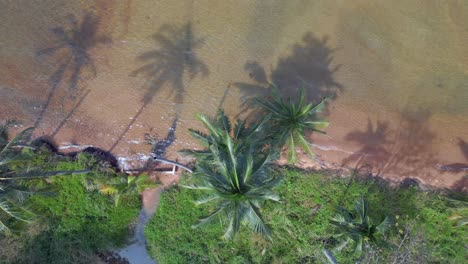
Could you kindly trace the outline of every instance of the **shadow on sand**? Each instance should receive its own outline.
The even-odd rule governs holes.
[[[335,98],[338,91],[343,90],[343,86],[335,80],[334,75],[339,69],[341,65],[333,66],[333,59],[332,54],[335,50],[329,46],[328,37],[319,38],[311,33],[308,33],[303,37],[302,42],[293,46],[290,55],[284,58],[280,58],[275,68],[268,75],[263,66],[255,61],[249,61],[245,64],[244,68],[252,80],[252,83],[247,83],[239,82],[232,84],[241,90],[242,95],[241,100],[243,104],[243,110],[250,108],[254,98],[259,96],[264,97],[270,95],[273,83],[279,89],[282,95],[297,98],[299,89],[304,88],[306,92],[308,102],[316,104],[326,97]]]
[[[51,47],[40,50],[36,53],[37,58],[41,60],[51,56],[55,58],[54,64],[59,65],[49,79],[50,90],[47,96],[46,102],[41,111],[38,118],[35,123],[35,127],[40,124],[48,107],[61,84],[64,83],[69,87],[70,98],[76,98],[78,91],[78,84],[80,80],[94,78],[96,75],[96,68],[89,50],[99,44],[107,44],[111,42],[110,37],[98,35],[97,31],[99,23],[99,18],[91,14],[86,13],[80,24],[74,15],[69,15],[69,25],[50,29],[56,40],[55,44]],[[89,76],[84,77],[84,73]]]
[[[448,171],[459,172],[466,171],[468,175],[468,143],[460,138],[458,138],[458,142],[457,144],[460,149],[460,150],[464,156],[467,163],[456,163],[446,164],[442,166],[441,167],[442,170]]]
[[[430,145],[436,137],[428,128],[427,121],[431,115],[430,111],[420,110],[420,111],[403,113],[399,126],[395,129],[391,129],[387,122],[379,121],[374,123],[369,119],[366,130],[362,131],[358,130],[348,133],[345,138],[346,140],[358,143],[362,146],[357,152],[344,159],[342,165],[345,166],[353,166],[358,170],[376,176],[380,176],[384,174],[390,174],[401,175],[407,178],[403,182],[411,185],[413,180],[417,185],[417,180],[410,178],[416,175],[425,175],[436,179],[433,170],[437,163],[434,151]]]
[[[461,162],[442,165],[440,169],[444,171],[450,171],[456,173],[461,173],[465,172],[465,176],[451,186],[452,189],[459,192],[468,193],[468,147],[468,142],[467,142],[460,138],[458,138],[458,142],[457,144],[466,161],[467,161],[466,163],[461,163]]]
[[[145,134],[145,139],[152,147],[151,152],[154,156],[155,157],[160,158],[164,158],[166,155],[167,148],[173,144],[171,143],[174,143],[176,139],[175,135],[176,127],[177,129],[178,116],[176,116],[171,126],[167,135],[164,139],[157,139],[157,136],[153,136],[149,134]]]
[[[184,80],[186,76],[191,80],[198,76],[205,77],[209,74],[208,68],[198,57],[195,51],[203,45],[203,40],[195,37],[191,24],[190,22],[181,27],[166,25],[162,26],[159,30],[153,37],[156,43],[157,49],[142,54],[137,57],[137,60],[145,64],[130,74],[133,76],[143,75],[148,81],[147,90],[143,99],[144,103],[151,101],[158,91],[167,85],[172,89],[175,94],[175,101],[178,103],[183,103],[183,98],[185,89]]]
[[[203,40],[196,38],[192,28],[192,24],[189,22],[180,27],[166,25],[162,26],[159,30],[153,37],[156,43],[156,49],[142,54],[137,57],[137,60],[145,64],[133,72],[130,76],[143,76],[147,81],[145,88],[147,89],[142,100],[142,105],[138,111],[116,141],[108,151],[112,151],[119,143],[142,113],[146,106],[150,104],[159,91],[165,87],[172,89],[177,104],[183,104],[185,88],[184,79],[192,80],[198,76],[205,77],[209,74],[209,70],[202,60],[198,58],[196,52],[203,44]],[[177,115],[174,121],[177,122]]]

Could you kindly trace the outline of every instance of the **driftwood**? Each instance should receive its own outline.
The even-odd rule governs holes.
[[[171,174],[175,174],[175,173],[179,167],[191,173],[193,172],[190,168],[176,161],[172,161],[161,157],[152,157],[153,160],[156,161],[172,165],[172,169],[168,168],[164,168],[154,169],[150,171],[155,171],[170,172]],[[147,168],[139,168],[141,169],[125,170],[126,173],[137,173],[145,171],[147,171]]]
[[[184,165],[175,161],[168,160],[160,157],[153,157],[154,160],[173,165],[173,173],[175,173],[175,169],[176,167],[180,167],[180,168],[184,169],[190,173],[194,172],[191,169]]]

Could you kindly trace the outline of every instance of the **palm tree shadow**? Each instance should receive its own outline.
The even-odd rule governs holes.
[[[346,166],[347,164],[355,163],[355,170],[360,171],[364,169],[367,171],[372,170],[376,170],[378,175],[381,173],[385,166],[385,163],[389,158],[391,154],[389,145],[393,144],[393,141],[389,140],[390,133],[388,123],[386,122],[377,121],[376,125],[373,124],[369,118],[368,121],[366,131],[352,131],[345,136],[345,140],[359,143],[361,147],[359,150],[343,160],[342,165]]]
[[[240,113],[246,112],[250,109],[254,108],[255,98],[260,97],[260,98],[269,96],[272,91],[272,85],[269,81],[265,69],[258,62],[254,61],[247,61],[244,66],[244,70],[248,73],[250,78],[253,82],[252,83],[236,82],[232,84],[239,89],[241,93],[240,102],[241,100],[241,109]]]
[[[136,59],[146,64],[131,73],[131,76],[137,76],[142,75],[147,79],[148,83],[147,90],[142,100],[142,105],[132,120],[116,141],[111,147],[109,151],[112,151],[119,143],[134,123],[142,113],[145,108],[162,88],[168,85],[175,89],[175,99],[177,103],[183,103],[183,96],[185,91],[184,78],[187,74],[190,81],[199,75],[204,77],[210,73],[207,67],[194,51],[203,45],[203,40],[195,37],[193,31],[191,23],[189,22],[181,27],[166,25],[162,26],[158,32],[153,37],[157,45],[157,49],[141,54]]]
[[[183,103],[183,96],[185,91],[184,76],[187,74],[190,81],[199,75],[203,77],[209,75],[209,70],[203,61],[197,56],[196,52],[203,44],[203,39],[196,38],[193,32],[192,25],[190,22],[181,27],[167,25],[163,25],[153,37],[156,43],[157,49],[140,54],[136,60],[146,64],[132,72],[131,76],[143,75],[147,78],[148,82],[147,90],[142,101],[145,105],[152,100],[159,90],[168,85],[175,90],[175,99],[177,103]]]
[[[463,177],[452,185],[451,188],[455,191],[467,194],[468,192],[468,142],[467,142],[460,138],[458,138],[458,142],[457,144],[464,157],[467,162],[467,163],[455,163],[443,165],[441,166],[441,170],[456,172],[456,173],[461,172],[465,172],[465,176]]]
[[[377,121],[377,125],[373,125],[369,119],[366,131],[357,130],[348,133],[345,139],[360,144],[361,148],[355,153],[344,159],[342,165],[345,166],[355,163],[358,168],[365,167],[376,176],[378,176],[388,173],[404,176],[419,175],[433,176],[433,171],[431,170],[437,162],[435,154],[431,147],[431,142],[435,139],[435,135],[430,131],[426,123],[431,114],[429,111],[421,111],[403,113],[400,126],[391,130],[386,122]]]
[[[62,128],[67,122],[74,114],[76,111],[81,105],[90,92],[90,90],[87,90],[79,100],[76,104],[67,115],[60,123],[55,130],[51,135],[51,138],[53,138],[59,133]]]
[[[441,170],[456,172],[461,172],[465,171],[468,172],[468,163],[452,163],[450,164],[442,165],[441,168]],[[468,160],[468,142],[467,142],[460,138],[458,138],[458,146],[460,149],[466,160],[467,162]]]
[[[166,137],[163,139],[158,140],[156,136],[152,136],[149,134],[145,134],[145,138],[152,146],[151,152],[153,156],[153,157],[160,158],[164,158],[166,155],[167,149],[176,141],[175,132],[177,128],[178,116],[176,116],[172,124]]]
[[[297,98],[299,89],[304,88],[309,102],[316,104],[325,98],[335,98],[338,92],[345,88],[334,78],[334,74],[339,70],[340,66],[332,66],[333,59],[332,54],[335,50],[329,46],[328,37],[319,38],[311,33],[307,33],[303,38],[301,43],[293,45],[291,55],[280,59],[275,68],[271,71],[269,79],[263,66],[254,61],[249,61],[245,64],[244,68],[253,82],[249,83],[238,82],[233,84],[240,89],[242,95],[241,99],[244,109],[250,108],[252,105],[253,98],[267,96],[271,93],[272,83],[280,90],[281,94],[289,96],[293,98]]]
[[[327,37],[319,38],[310,33],[304,36],[301,44],[295,44],[292,50],[292,55],[282,59],[278,63],[276,69],[272,72],[271,77],[273,83],[278,86],[281,91],[286,94],[291,94],[291,89],[296,89],[303,87],[307,91],[308,101],[316,104],[326,97],[334,98],[338,91],[342,90],[343,86],[335,80],[334,75],[342,65],[332,66],[333,59],[332,54],[335,50],[329,46]]]
[[[51,87],[44,106],[35,124],[36,127],[41,121],[45,112],[58,88],[63,81],[67,84],[72,98],[76,98],[78,83],[83,78],[83,74],[87,72],[91,76],[88,78],[94,78],[97,74],[94,62],[89,50],[99,44],[107,44],[111,42],[111,38],[106,36],[98,35],[97,29],[99,24],[99,18],[89,13],[86,13],[80,24],[74,15],[69,15],[69,26],[57,27],[50,29],[56,39],[56,43],[54,46],[40,50],[35,54],[41,60],[45,57],[54,56],[59,65],[49,79],[49,83]]]

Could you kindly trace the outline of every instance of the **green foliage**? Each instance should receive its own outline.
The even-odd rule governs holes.
[[[270,232],[261,215],[260,208],[266,200],[278,201],[279,197],[272,190],[279,182],[280,178],[271,174],[268,168],[272,156],[268,150],[261,151],[261,137],[256,135],[261,132],[260,125],[255,125],[251,128],[245,128],[245,122],[238,122],[234,130],[231,129],[231,123],[221,110],[213,123],[200,114],[199,118],[211,134],[207,135],[198,132],[192,131],[208,149],[202,153],[195,153],[196,156],[204,155],[198,159],[196,170],[186,188],[204,191],[207,195],[197,200],[194,204],[216,203],[215,207],[207,217],[200,219],[196,227],[210,222],[221,217],[228,223],[224,238],[231,239],[237,234],[242,224],[246,224],[253,231],[269,238]]]
[[[76,171],[56,170],[51,170],[44,166],[40,166],[40,164],[44,165],[45,162],[52,162],[44,154],[39,151],[34,150],[29,145],[33,128],[26,129],[21,132],[14,138],[10,140],[8,138],[8,123],[0,127],[0,233],[8,233],[17,232],[23,229],[26,223],[31,222],[34,216],[33,212],[23,205],[25,198],[36,192],[42,183],[37,179],[44,179],[52,176],[72,174],[87,172],[87,170]]]
[[[94,191],[96,190],[103,194],[111,197],[114,201],[115,206],[119,206],[121,199],[125,199],[126,197],[133,196],[136,194],[142,194],[146,188],[152,188],[157,186],[157,183],[153,180],[147,175],[142,175],[136,176],[128,175],[124,173],[107,173],[97,177],[82,177],[82,182],[85,187],[88,191]]]
[[[248,126],[246,120],[237,120],[233,128],[231,123],[223,110],[219,110],[216,116],[211,120],[201,114],[197,114],[197,117],[207,129],[209,134],[204,133],[200,131],[189,129],[189,131],[194,138],[198,140],[206,149],[197,151],[191,150],[184,150],[180,152],[196,157],[198,161],[204,160],[211,161],[216,160],[216,157],[210,149],[211,145],[219,150],[218,153],[222,156],[218,159],[223,160],[228,159],[229,147],[226,141],[226,136],[230,137],[231,141],[235,142],[236,152],[238,153],[242,153],[246,151],[252,151],[257,154],[263,155],[265,149],[269,144],[266,133],[265,132],[269,116],[262,117],[259,121]]]
[[[339,246],[340,249],[346,246],[350,241],[354,241],[355,245],[355,250],[358,254],[362,254],[363,247],[366,252],[372,245],[381,246],[385,244],[384,238],[385,232],[387,232],[392,223],[389,217],[386,217],[380,224],[374,224],[372,220],[369,216],[369,206],[367,200],[362,197],[356,201],[354,207],[355,213],[349,211],[342,207],[337,207],[337,214],[329,221],[336,227],[336,231],[334,237],[338,238],[342,241],[342,245]]]
[[[257,101],[260,105],[271,117],[271,123],[270,132],[278,147],[288,146],[288,152],[289,162],[294,164],[297,160],[296,151],[296,146],[300,147],[312,157],[315,157],[309,146],[308,142],[305,138],[305,132],[309,130],[325,134],[321,129],[328,127],[328,122],[323,120],[317,120],[317,114],[321,112],[325,106],[326,99],[314,106],[310,103],[305,103],[305,94],[303,89],[301,89],[298,102],[294,102],[291,98],[284,100],[276,87],[274,90],[273,96],[270,100],[266,100],[260,97]]]
[[[87,191],[83,185],[81,177],[60,176],[53,178],[50,185],[54,188],[50,195],[34,196],[29,199],[29,205],[39,212],[41,217],[30,229],[26,235],[17,238],[21,246],[19,251],[12,262],[17,263],[92,263],[96,261],[94,253],[115,246],[119,246],[123,244],[128,235],[129,225],[137,215],[141,204],[137,192],[127,196],[121,200],[120,206],[116,207],[108,197],[96,191]],[[55,164],[51,169],[58,170],[80,170],[86,165],[98,164],[90,154],[78,155],[77,160],[66,159]],[[104,175],[95,168],[88,176],[98,178]],[[32,233],[31,228],[37,230]]]
[[[448,220],[456,222],[455,223],[455,228],[460,228],[468,224],[468,196],[458,193],[449,191],[448,195],[446,198],[448,202],[451,209],[451,214]]]
[[[182,188],[174,187],[163,194],[158,211],[146,226],[145,234],[147,238],[150,254],[161,263],[328,263],[322,252],[323,248],[333,248],[340,242],[332,237],[334,227],[328,222],[335,214],[335,207],[340,205],[346,208],[353,206],[353,201],[363,196],[367,199],[371,210],[368,214],[370,218],[379,219],[383,215],[394,215],[396,220],[388,235],[390,244],[394,245],[392,249],[386,248],[376,249],[360,257],[356,256],[353,249],[346,248],[340,251],[332,251],[339,263],[355,263],[359,261],[366,263],[463,263],[467,257],[465,247],[468,234],[466,226],[454,228],[453,223],[446,219],[452,214],[446,200],[437,195],[410,189],[392,189],[371,181],[362,182],[316,174],[306,173],[292,170],[280,171],[286,177],[278,190],[282,203],[268,203],[264,205],[264,219],[272,228],[272,241],[265,240],[260,236],[252,235],[246,232],[240,232],[234,240],[220,240],[219,236],[223,229],[223,221],[213,222],[203,230],[191,229],[193,219],[206,215],[211,208],[195,208],[192,201],[202,198],[203,194]]]

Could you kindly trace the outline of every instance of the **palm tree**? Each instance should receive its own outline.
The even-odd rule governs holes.
[[[30,148],[29,141],[34,128],[29,128],[22,131],[13,140],[8,140],[8,128],[11,123],[7,121],[6,125],[0,126],[0,233],[10,233],[17,230],[33,219],[34,213],[26,208],[23,204],[26,197],[34,193],[36,189],[33,180],[55,176],[85,173],[90,170],[74,171],[46,171],[33,165],[32,162],[36,158],[37,154],[31,152],[21,151],[25,148]]]
[[[209,131],[208,135],[192,130],[192,134],[206,146],[208,150],[193,153],[198,159],[195,174],[184,187],[203,191],[208,194],[194,203],[200,205],[210,202],[216,204],[215,210],[206,217],[200,220],[194,227],[198,227],[220,217],[228,223],[224,236],[225,239],[231,239],[238,233],[241,224],[245,224],[253,231],[270,239],[270,230],[261,216],[260,209],[263,203],[268,200],[279,201],[279,197],[272,190],[280,181],[279,177],[270,173],[268,168],[273,156],[269,149],[262,148],[262,137],[258,136],[263,125],[259,124],[247,128],[244,121],[238,121],[234,129],[231,129],[231,123],[221,110],[214,122],[208,120],[204,115],[198,115],[199,119]]]
[[[314,106],[310,103],[306,105],[305,100],[305,94],[303,89],[301,89],[298,102],[294,102],[291,98],[284,100],[276,87],[273,87],[273,95],[271,99],[267,100],[260,98],[256,100],[265,111],[271,115],[271,119],[272,126],[270,131],[272,136],[275,140],[278,147],[282,147],[286,146],[289,150],[288,157],[290,163],[294,163],[297,161],[296,150],[296,146],[300,146],[305,151],[312,157],[315,157],[309,146],[308,142],[305,138],[305,131],[310,130],[324,134],[327,133],[321,130],[327,127],[329,123],[323,120],[315,120],[317,116],[315,116],[323,110],[327,99],[322,100],[320,103]]]
[[[213,120],[209,120],[206,116],[197,113],[197,117],[209,131],[209,135],[193,129],[189,129],[189,131],[193,137],[199,140],[206,149],[202,150],[181,150],[182,153],[196,157],[198,161],[201,159],[214,160],[215,158],[211,150],[210,151],[211,146],[215,146],[220,149],[222,149],[219,154],[224,156],[228,151],[228,146],[226,145],[225,136],[229,136],[236,144],[239,153],[245,150],[246,143],[254,143],[259,147],[255,149],[255,153],[260,154],[267,148],[271,149],[269,146],[271,145],[266,132],[266,126],[270,117],[270,115],[265,116],[260,119],[259,122],[248,125],[246,120],[237,120],[233,129],[230,122],[224,111],[220,109]],[[223,157],[224,160],[227,157]]]
[[[120,200],[124,197],[126,197],[136,193],[141,194],[145,189],[155,187],[158,185],[147,175],[134,176],[121,173],[113,177],[102,177],[98,178],[94,177],[93,179],[86,177],[83,178],[83,183],[87,190],[90,191],[97,190],[101,193],[112,197],[116,206],[119,206]]]
[[[385,233],[390,227],[392,223],[390,217],[386,217],[380,224],[374,224],[368,213],[368,202],[362,197],[355,202],[354,210],[355,214],[341,207],[338,208],[338,213],[330,221],[336,228],[336,234],[334,236],[342,240],[342,244],[337,248],[342,250],[349,242],[354,241],[355,245],[355,252],[361,254],[364,244],[364,249],[368,249],[372,243],[373,244],[380,246],[384,244],[383,237]]]

